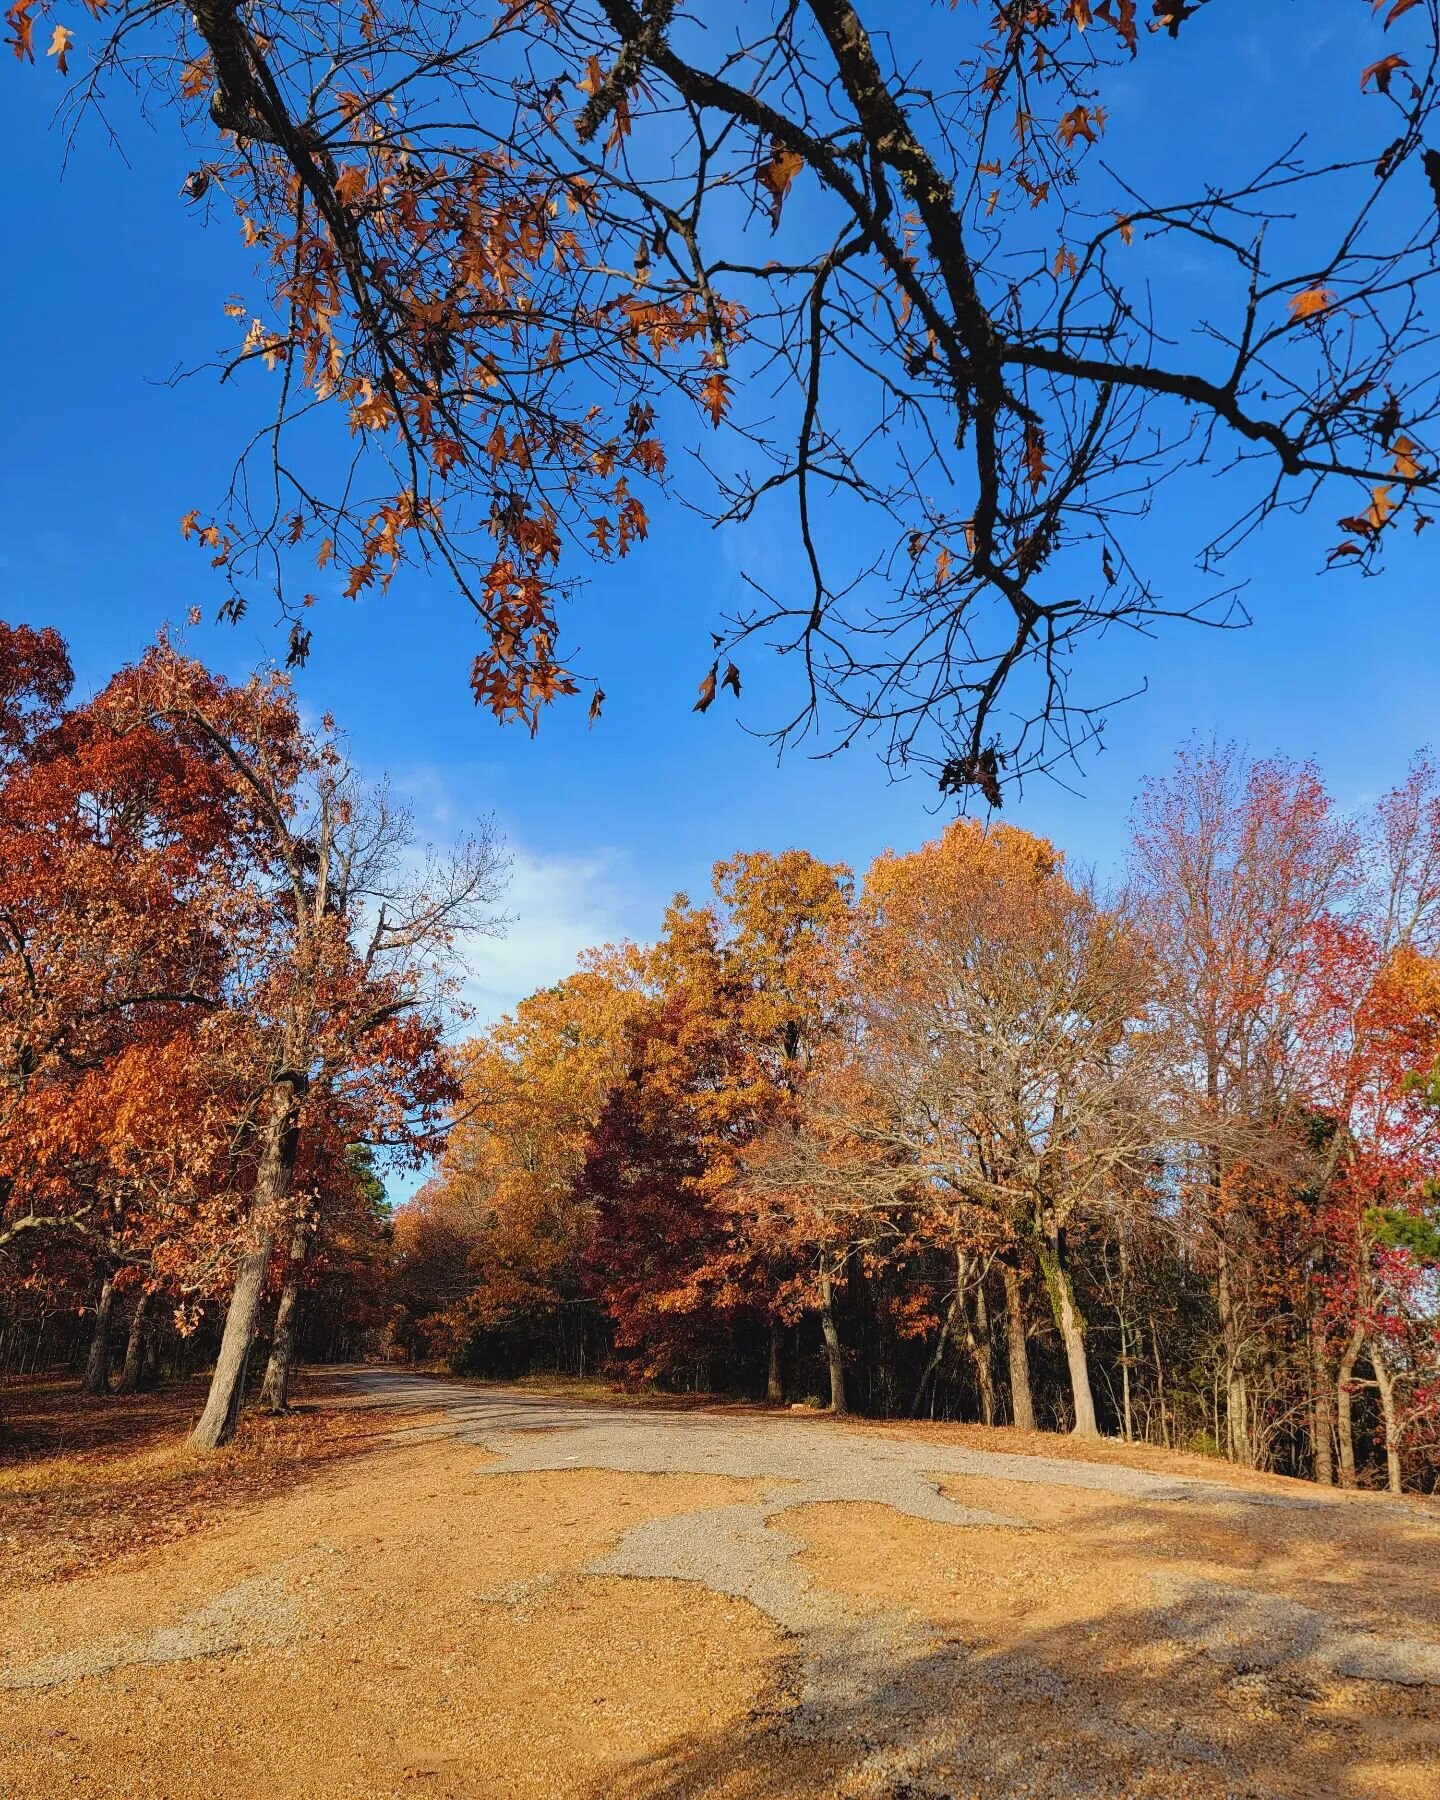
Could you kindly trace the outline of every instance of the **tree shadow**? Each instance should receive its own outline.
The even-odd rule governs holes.
[[[590,1788],[585,1800],[678,1800],[684,1796],[866,1796],[870,1800],[1062,1800],[1301,1800],[1433,1800],[1435,1767],[1440,1766],[1440,1690],[1339,1679],[1298,1662],[1274,1662],[1269,1646],[1239,1642],[1226,1662],[1157,1630],[1152,1611],[1141,1609],[1103,1623],[1013,1631],[1004,1646],[976,1636],[939,1638],[917,1654],[855,1675],[847,1692],[831,1685],[818,1705],[799,1692],[794,1661],[774,1705],[737,1724],[680,1735],[663,1750]]]

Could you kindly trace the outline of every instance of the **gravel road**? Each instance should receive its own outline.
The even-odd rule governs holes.
[[[1210,1479],[1118,1462],[984,1448],[986,1433],[850,1425],[813,1415],[607,1404],[365,1368],[326,1379],[325,1397],[374,1419],[374,1453],[133,1566],[0,1604],[0,1793],[36,1800],[72,1791],[162,1800],[251,1800],[255,1792],[317,1800],[608,1800],[1428,1800],[1440,1758],[1440,1516],[1430,1504],[1320,1492],[1292,1482]]]
[[[1440,1553],[1440,1523],[1432,1513],[1391,1503],[1150,1473],[1126,1466],[985,1451],[846,1428],[828,1420],[576,1404],[512,1390],[487,1390],[374,1369],[347,1378],[372,1406],[444,1406],[448,1431],[497,1458],[482,1471],[492,1478],[543,1471],[605,1470],[634,1476],[687,1474],[739,1478],[756,1485],[753,1501],[647,1521],[626,1532],[612,1552],[585,1565],[591,1576],[694,1582],[717,1594],[746,1600],[781,1627],[797,1646],[794,1701],[771,1722],[781,1738],[830,1742],[848,1738],[854,1757],[845,1792],[875,1796],[947,1794],[932,1772],[946,1763],[949,1698],[960,1684],[982,1688],[993,1704],[1023,1706],[1040,1697],[1067,1708],[1080,1728],[1125,1738],[1146,1759],[1204,1756],[1207,1750],[1167,1719],[1159,1731],[1097,1715],[1062,1673],[1022,1650],[977,1659],[970,1644],[945,1641],[912,1614],[886,1605],[861,1608],[811,1578],[798,1559],[804,1543],[785,1529],[786,1514],[825,1505],[870,1505],[959,1531],[1026,1532],[1033,1528],[1024,1516],[955,1503],[941,1485],[959,1481],[1008,1493],[1029,1486],[1224,1517],[1236,1509],[1271,1513],[1277,1537],[1297,1515],[1313,1529],[1342,1508],[1367,1507],[1382,1534],[1401,1511],[1433,1533],[1432,1550]],[[1305,1684],[1323,1677],[1440,1690],[1440,1639],[1365,1630],[1311,1606],[1236,1582],[1178,1577],[1159,1568],[1145,1575],[1153,1600],[1141,1627],[1251,1677]],[[545,1591],[546,1575],[488,1598],[521,1607]],[[1067,1785],[1033,1787],[1022,1770],[1013,1792],[1069,1792]]]

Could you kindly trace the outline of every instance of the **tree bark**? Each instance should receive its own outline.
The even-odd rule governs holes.
[[[83,1378],[83,1389],[86,1394],[98,1395],[107,1393],[109,1386],[110,1336],[113,1311],[115,1276],[113,1271],[105,1275],[95,1309],[95,1321]]]
[[[1225,1359],[1226,1421],[1226,1446],[1229,1457],[1244,1467],[1254,1467],[1255,1459],[1251,1428],[1248,1383],[1241,1363],[1238,1314],[1235,1306],[1228,1245],[1225,1241],[1222,1226],[1217,1275],[1217,1303],[1220,1319]]]
[[[123,1394],[134,1394],[140,1387],[144,1354],[147,1317],[153,1295],[150,1289],[141,1289],[137,1295],[130,1323],[125,1356],[118,1391]]]
[[[1402,1490],[1402,1473],[1400,1457],[1400,1431],[1396,1406],[1394,1380],[1384,1363],[1377,1346],[1372,1341],[1369,1347],[1371,1362],[1379,1395],[1384,1423],[1388,1491],[1398,1495]]]
[[[1334,1424],[1333,1396],[1327,1362],[1323,1323],[1317,1314],[1311,1321],[1312,1392],[1313,1396],[1312,1427],[1314,1474],[1316,1482],[1323,1485],[1333,1485],[1335,1480],[1333,1447]]]
[[[281,1292],[260,1400],[261,1406],[266,1410],[277,1413],[286,1411],[293,1363],[297,1312],[304,1266],[309,1248],[311,1229],[307,1220],[297,1223],[292,1234],[287,1260],[285,1281]]]
[[[272,1222],[289,1194],[298,1147],[298,1108],[304,1088],[303,1076],[288,1075],[274,1084],[255,1184],[252,1218],[260,1227],[240,1259],[218,1357],[204,1409],[189,1439],[192,1448],[212,1450],[228,1442],[236,1430],[243,1402],[246,1369],[254,1337],[274,1243]]]
[[[1005,1299],[1007,1347],[1013,1425],[1020,1430],[1035,1431],[1036,1422],[1028,1359],[1027,1335],[1019,1270],[1008,1260],[1001,1263]]]
[[[995,1421],[995,1399],[989,1321],[982,1282],[974,1287],[973,1298],[967,1298],[967,1289],[973,1260],[962,1250],[956,1248],[957,1285],[957,1316],[962,1320],[965,1346],[975,1371],[980,1398],[983,1423],[992,1427]]]
[[[1353,1399],[1350,1385],[1359,1353],[1363,1345],[1363,1331],[1357,1326],[1353,1331],[1339,1362],[1336,1381],[1337,1425],[1341,1486],[1354,1487],[1356,1483],[1353,1425]]]
[[[844,1415],[848,1411],[845,1389],[842,1348],[834,1316],[832,1283],[827,1262],[822,1260],[820,1274],[820,1291],[821,1295],[820,1320],[829,1369],[830,1391],[830,1409],[833,1414]]]
[[[774,1404],[782,1404],[784,1396],[782,1366],[781,1324],[772,1315],[769,1328],[769,1347],[766,1392],[767,1402]]]
[[[1089,1374],[1084,1336],[1085,1324],[1077,1304],[1065,1260],[1063,1231],[1052,1222],[1047,1229],[1047,1241],[1041,1248],[1041,1261],[1056,1321],[1065,1351],[1074,1411],[1073,1435],[1084,1438],[1097,1438],[1099,1434]]]

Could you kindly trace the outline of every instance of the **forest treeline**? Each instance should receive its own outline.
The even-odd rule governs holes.
[[[0,625],[0,1376],[72,1361],[94,1394],[176,1373],[210,1373],[196,1444],[225,1442],[248,1395],[283,1409],[293,1360],[387,1352],[499,1375],[540,1368],[895,1416],[918,1414],[1139,1439],[1330,1481],[1434,1489],[1440,1468],[1440,781],[1426,759],[1364,813],[1345,815],[1311,766],[1193,744],[1137,798],[1128,864],[1112,893],[1025,830],[959,819],[917,850],[881,855],[861,879],[802,850],[740,853],[716,865],[709,900],[674,899],[652,943],[595,947],[573,973],[457,1047],[465,941],[500,928],[506,858],[488,828],[445,854],[423,850],[403,809],[355,769],[333,720],[306,723],[283,675],[229,683],[164,638],[89,699],[76,701],[66,646],[53,631]],[[431,1160],[436,1173],[392,1219],[379,1175]]]
[[[233,1435],[265,1324],[264,1403],[283,1409],[300,1329],[315,1352],[355,1350],[383,1320],[389,1229],[375,1162],[423,1158],[459,1095],[443,1032],[452,1015],[457,935],[495,925],[490,903],[503,887],[504,858],[487,830],[441,857],[417,847],[409,816],[355,770],[332,720],[306,725],[285,677],[271,672],[234,685],[162,640],[86,702],[74,702],[68,649],[56,632],[0,624],[0,1374],[28,1371],[84,1348],[84,1386],[106,1392],[124,1335],[119,1386],[133,1389],[165,1368],[214,1371],[192,1442],[212,1449]]]
[[[959,820],[914,852],[882,854],[861,880],[800,850],[739,855],[716,865],[710,901],[674,900],[653,945],[596,948],[569,979],[533,995],[464,1050],[460,1105],[439,1174],[396,1219],[391,1330],[398,1347],[484,1373],[602,1364],[632,1379],[891,1415],[922,1414],[1140,1439],[1333,1482],[1435,1486],[1440,1395],[1435,1187],[1440,1151],[1440,791],[1427,761],[1362,817],[1343,817],[1313,767],[1194,745],[1139,796],[1124,886],[1108,897],[1051,844],[1014,827]]]

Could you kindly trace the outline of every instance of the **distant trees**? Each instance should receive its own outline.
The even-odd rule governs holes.
[[[1049,843],[1012,827],[959,822],[915,852],[880,856],[854,895],[847,874],[797,852],[718,863],[711,906],[675,901],[654,947],[596,952],[585,972],[524,1004],[470,1049],[458,1121],[440,1173],[396,1233],[407,1249],[393,1323],[398,1338],[485,1368],[597,1355],[638,1379],[829,1399],[832,1410],[926,1411],[1215,1448],[1243,1462],[1341,1481],[1434,1482],[1440,1466],[1440,1279],[1437,1275],[1440,795],[1426,762],[1364,818],[1341,818],[1313,768],[1192,745],[1138,803],[1128,884],[1105,897]],[[445,1306],[416,1277],[428,1258],[445,1272]],[[564,1350],[557,1318],[583,1321]]]
[[[86,704],[66,709],[63,645],[15,632],[23,681],[9,682],[0,800],[0,1052],[7,1075],[0,1124],[0,1307],[58,1260],[96,1296],[86,1386],[108,1387],[114,1311],[130,1308],[123,1382],[137,1385],[161,1307],[184,1336],[211,1303],[224,1303],[225,1325],[210,1394],[192,1441],[210,1449],[233,1432],[261,1307],[278,1280],[277,1315],[265,1385],[266,1403],[284,1407],[306,1262],[322,1244],[331,1261],[381,1228],[365,1146],[418,1155],[459,1094],[441,1038],[455,934],[489,926],[504,862],[487,832],[447,859],[416,856],[407,816],[360,783],[330,722],[305,728],[285,680],[272,675],[230,685],[163,641]],[[288,1246],[282,1273],[274,1265],[277,1240]]]

